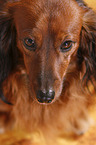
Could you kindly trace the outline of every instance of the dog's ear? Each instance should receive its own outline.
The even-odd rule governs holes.
[[[87,86],[88,81],[94,79],[96,80],[96,14],[91,8],[87,7],[87,5],[83,2],[82,4],[82,0],[77,0],[79,4],[83,9],[84,13],[83,18],[83,22],[81,32],[80,44],[77,55],[78,55],[79,61],[80,62],[85,62],[86,69],[85,72],[83,79],[84,80],[85,80]]]
[[[7,12],[0,12],[0,99],[3,95],[2,94],[2,83],[7,76],[9,75],[12,70],[16,66],[17,60],[17,56],[18,58],[17,54],[16,41],[16,32],[15,27],[13,23],[11,15]],[[4,100],[4,98],[1,99]]]
[[[3,81],[8,75],[13,68],[15,64],[15,60],[16,61],[14,57],[16,54],[15,52],[16,48],[15,50],[16,46],[16,33],[15,28],[12,22],[12,18],[7,14],[4,14],[4,13],[0,15],[0,85]]]

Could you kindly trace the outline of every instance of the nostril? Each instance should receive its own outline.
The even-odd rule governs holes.
[[[37,95],[38,100],[40,98],[42,97],[40,96],[44,97],[45,96],[43,92],[40,90],[38,90]]]
[[[54,91],[50,90],[49,91],[48,90],[46,94],[47,98],[49,98],[54,99],[55,93]]]
[[[55,92],[51,90],[46,91],[48,92],[43,92],[40,90],[38,90],[37,95],[37,100],[41,103],[51,103],[55,96]]]

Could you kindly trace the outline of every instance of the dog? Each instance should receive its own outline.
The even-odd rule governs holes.
[[[91,105],[95,104],[94,102],[94,98],[90,92],[89,82],[91,82],[95,89],[96,71],[96,13],[90,8],[87,5],[84,1],[80,0],[12,0],[5,1],[1,1],[2,5],[0,9],[0,103],[0,116],[1,120],[0,125],[1,130],[5,131],[16,127],[19,128],[32,131],[39,129],[43,131],[45,136],[58,134],[61,132],[65,132],[74,133],[80,135],[86,132],[89,128],[92,122],[90,116],[88,115],[88,111]]]

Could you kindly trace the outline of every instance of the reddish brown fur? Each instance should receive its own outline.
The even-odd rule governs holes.
[[[82,85],[86,85],[83,83],[81,86],[82,77],[86,71],[86,67],[84,61],[79,66],[77,52],[81,42],[83,46],[87,41],[82,42],[85,37],[85,30],[83,34],[82,25],[88,32],[87,23],[88,22],[96,24],[95,20],[96,16],[90,9],[79,7],[75,0],[63,0],[59,1],[55,0],[32,0],[20,0],[20,1],[12,3],[11,2],[7,4],[6,8],[11,13],[12,21],[15,25],[16,31],[16,40],[18,49],[20,53],[20,64],[16,66],[14,70],[8,76],[3,83],[3,92],[7,99],[15,105],[6,110],[9,112],[12,119],[15,127],[17,126],[25,129],[34,130],[38,128],[43,130],[45,135],[51,134],[50,131],[53,134],[61,132],[73,132],[76,134],[80,134],[85,132],[89,128],[91,120],[87,113],[87,109],[92,103],[93,99],[91,95],[87,91],[83,90]],[[36,93],[38,89],[48,89],[48,87],[54,88],[55,94],[55,98],[52,103],[48,104],[41,104],[37,102],[36,97]],[[22,40],[26,37],[30,37],[36,41],[37,47],[35,51],[30,51],[25,48]],[[60,52],[60,46],[64,40],[71,40],[75,42],[71,50],[64,53]],[[95,18],[90,19],[93,14]],[[5,108],[6,104],[0,108]],[[82,41],[80,37],[83,37]],[[13,128],[13,122],[11,126]]]

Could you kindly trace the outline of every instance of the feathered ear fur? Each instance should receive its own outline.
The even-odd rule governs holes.
[[[16,46],[16,32],[14,24],[13,26],[12,18],[10,14],[7,13],[9,12],[3,12],[1,13],[0,14],[0,97],[3,101],[4,99],[4,98],[2,94],[2,83],[4,80],[15,67],[17,63],[17,62],[18,58],[17,60],[18,55]]]
[[[96,81],[96,13],[90,8],[88,8],[86,4],[81,0],[76,0],[81,7],[83,8],[84,12],[83,20],[83,24],[81,32],[81,35],[80,46],[78,50],[78,53],[77,54],[79,59],[79,63],[81,62],[85,62],[86,69],[85,73],[83,77],[83,81],[84,79],[87,86],[89,80],[95,79]]]

